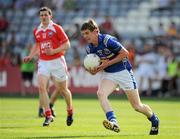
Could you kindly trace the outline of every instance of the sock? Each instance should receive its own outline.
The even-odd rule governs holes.
[[[113,111],[110,111],[106,113],[106,118],[110,121],[118,123],[117,122],[116,117]]]
[[[149,119],[150,122],[151,120],[152,126],[157,126],[159,122],[159,120],[157,116],[153,113],[151,117],[147,119]]]
[[[55,105],[51,103],[49,105],[50,109],[51,108]]]
[[[43,108],[41,107],[39,107],[39,111],[43,112]]]
[[[38,114],[40,117],[46,114],[44,114],[44,109],[41,107],[39,107],[39,110]]]
[[[69,108],[71,109],[67,109],[67,115],[69,116],[73,115],[73,108]]]
[[[51,110],[49,109],[48,108],[45,112],[45,116],[48,117],[52,116]]]

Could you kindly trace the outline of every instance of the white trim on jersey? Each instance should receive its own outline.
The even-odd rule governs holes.
[[[53,25],[54,24],[52,20],[51,20],[48,25],[47,28],[43,29],[43,27],[42,23],[39,25],[35,33],[35,35],[42,30],[45,31],[48,29],[49,29],[56,33],[56,31]]]
[[[107,48],[107,44],[108,40],[112,37],[110,35],[106,35],[103,41],[104,44]]]

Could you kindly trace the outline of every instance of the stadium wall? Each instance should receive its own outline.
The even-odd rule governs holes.
[[[98,74],[94,76],[90,75],[89,73],[85,71],[83,67],[72,67],[70,68],[69,69],[69,86],[73,94],[74,93],[96,93],[97,88],[101,75],[101,73]],[[19,67],[17,66],[13,66],[7,65],[9,66],[1,67],[0,70],[0,94],[6,93],[7,94],[17,94],[21,93],[21,83],[22,81],[21,76],[21,72]],[[37,75],[36,71],[34,74],[33,81],[33,89],[31,88],[28,89],[34,91],[28,92],[28,93],[32,94],[37,92],[38,91],[37,86],[37,78],[36,73]],[[54,89],[52,81],[50,84],[50,88],[53,89]]]

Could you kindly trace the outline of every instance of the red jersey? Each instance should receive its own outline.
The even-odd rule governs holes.
[[[37,44],[38,42],[40,49],[40,59],[45,60],[50,60],[55,59],[64,55],[64,52],[60,52],[53,55],[46,55],[45,53],[45,49],[47,48],[51,48],[56,49],[57,47],[61,47],[62,44],[68,41],[68,38],[61,26],[56,24],[51,21],[50,22],[47,28],[45,29],[42,28],[42,24],[41,24],[36,28],[34,30],[34,37]]]

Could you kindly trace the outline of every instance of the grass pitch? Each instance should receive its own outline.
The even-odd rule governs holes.
[[[42,124],[45,118],[38,118],[37,114],[38,110],[38,98],[10,98],[6,97],[0,98],[0,139],[13,138],[41,139],[53,138],[54,139],[58,138],[85,139],[91,139],[89,138],[98,139],[102,138],[107,139],[131,139],[129,138],[138,139],[148,139],[152,138],[163,139],[176,139],[180,138],[180,99],[159,100],[159,98],[153,99],[142,99],[143,103],[149,104],[159,117],[160,121],[160,133],[156,136],[152,136],[148,135],[150,128],[150,123],[145,116],[134,111],[126,99],[122,99],[118,95],[118,99],[110,99],[112,105],[117,117],[121,129],[120,133],[116,133],[112,131],[107,130],[103,127],[102,122],[105,118],[105,116],[101,108],[97,99],[95,98],[88,99],[88,97],[84,98],[75,98],[73,100],[75,112],[73,125],[69,127],[66,124],[66,107],[64,99],[59,99],[56,103],[55,107],[57,115],[54,122],[48,127],[42,127]]]

